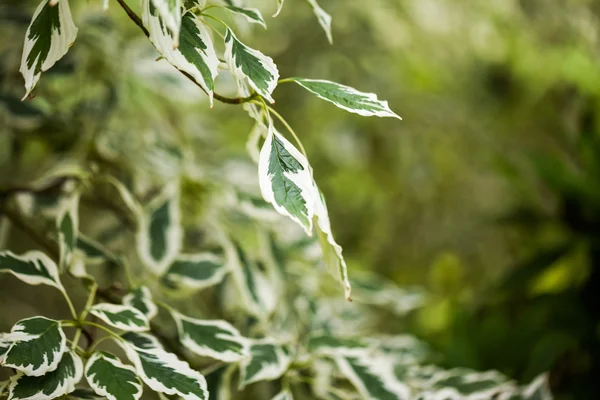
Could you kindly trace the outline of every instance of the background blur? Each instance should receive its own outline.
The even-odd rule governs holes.
[[[334,46],[330,46],[305,1],[287,0],[279,17],[272,20],[276,0],[248,1],[262,10],[269,29],[239,24],[240,39],[275,59],[282,77],[297,76],[328,79],[380,95],[404,120],[364,118],[330,106],[293,84],[283,84],[275,91],[276,109],[289,121],[304,143],[320,186],[327,197],[335,236],[343,247],[351,271],[375,271],[402,285],[423,285],[431,295],[426,306],[410,315],[401,328],[429,342],[442,356],[442,365],[497,369],[525,383],[544,370],[551,370],[551,385],[558,399],[597,399],[600,364],[600,2],[589,0],[320,0],[321,6],[333,16]],[[141,171],[156,180],[168,180],[181,166],[180,147],[229,179],[258,193],[255,171],[244,147],[253,122],[241,108],[217,103],[211,110],[203,93],[158,61],[151,45],[115,4],[104,14],[99,1],[70,1],[80,30],[77,41],[67,56],[40,80],[34,101],[19,102],[24,91],[19,69],[24,33],[37,1],[1,0],[0,13],[0,188],[30,180],[61,159],[93,156],[120,168]],[[0,331],[7,331],[26,308],[39,308],[41,299],[19,297],[25,286],[0,278]],[[205,187],[190,185],[186,207],[201,210]],[[217,92],[234,95],[232,82],[220,78]],[[18,231],[5,240],[27,247]],[[18,317],[11,314],[19,304]]]

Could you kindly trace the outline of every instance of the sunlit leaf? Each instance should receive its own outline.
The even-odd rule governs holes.
[[[153,5],[161,19],[167,27],[172,33],[172,35],[175,40],[175,44],[178,44],[180,28],[182,23],[181,4],[181,0],[151,0]]]

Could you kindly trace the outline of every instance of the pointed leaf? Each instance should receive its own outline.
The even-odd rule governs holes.
[[[261,192],[265,201],[272,204],[280,214],[288,216],[302,227],[310,237],[312,233],[312,221],[315,210],[315,196],[314,185],[311,170],[307,159],[270,124],[266,139],[261,150],[259,160],[259,181]]]
[[[95,305],[90,309],[90,313],[109,325],[121,330],[137,332],[145,331],[149,330],[149,322],[145,315],[137,309],[133,307],[115,304],[105,303],[100,303]]]
[[[181,0],[151,0],[156,10],[158,15],[167,27],[172,33],[176,45],[178,44],[180,28],[182,23],[181,6]]]
[[[325,32],[325,33],[330,44],[334,41],[332,39],[331,24],[332,20],[331,16],[320,7],[316,0],[307,0],[313,9],[313,11],[319,23]]]
[[[241,374],[240,387],[259,381],[276,379],[282,376],[287,370],[291,362],[290,349],[286,346],[269,339],[262,339],[252,343],[250,348],[251,356],[241,361],[240,366]]]
[[[156,316],[158,312],[158,309],[155,303],[153,302],[151,293],[149,289],[145,286],[141,286],[133,290],[122,299],[124,305],[132,307],[138,310],[144,314],[149,321]]]
[[[0,272],[10,273],[26,283],[32,285],[36,285],[43,284],[53,286],[63,291],[63,288],[59,277],[57,265],[48,256],[41,252],[37,251],[29,251],[20,257],[9,251],[4,251],[0,253]]]
[[[28,376],[20,372],[15,375],[11,378],[9,400],[50,400],[67,394],[75,390],[75,385],[81,380],[83,372],[83,365],[81,359],[73,352],[67,351],[62,358],[56,369],[41,376]]]
[[[201,253],[192,255],[180,255],[171,265],[163,278],[163,283],[168,287],[185,291],[190,290],[198,290],[215,285],[221,282],[226,274],[230,271],[222,258],[212,253]]]
[[[209,357],[226,362],[236,362],[245,357],[249,354],[247,339],[241,336],[239,332],[232,325],[225,321],[219,320],[203,320],[195,319],[176,313],[171,313],[176,323],[181,343],[189,350],[197,355]]]
[[[225,35],[225,56],[231,72],[235,77],[241,80],[247,80],[248,84],[259,94],[273,104],[274,101],[271,95],[277,85],[279,74],[277,67],[271,58],[263,54],[257,50],[251,48],[239,41],[232,31],[228,28]]]
[[[376,94],[361,92],[351,87],[325,80],[298,78],[288,78],[322,99],[332,103],[338,107],[350,112],[365,116],[392,117],[402,119],[389,108],[387,101],[379,100]]]
[[[160,54],[176,68],[188,74],[207,92],[212,107],[212,102],[214,86],[214,80],[218,73],[219,61],[214,49],[210,35],[206,28],[192,12],[186,12],[182,17],[178,43],[174,40],[167,30],[167,26],[154,6],[151,0],[144,0],[142,16],[143,22],[150,34],[150,39]]]
[[[76,192],[64,205],[58,215],[56,223],[57,223],[58,237],[60,256],[60,271],[67,271],[71,263],[73,254],[76,248],[78,239],[79,222],[78,211],[80,194]]]
[[[284,0],[277,0],[277,8],[275,14],[274,13],[273,17],[277,17],[281,11],[283,6]]]
[[[33,318],[24,319],[16,323],[5,338],[12,342],[8,351],[4,356],[4,366],[16,369],[30,376],[40,376],[56,369],[66,349],[66,338],[60,326],[60,322],[42,317],[31,317]]]
[[[254,8],[250,8],[240,7],[233,5],[224,6],[231,12],[244,16],[250,23],[256,23],[262,25],[266,29],[267,27],[262,15],[258,9]]]
[[[118,358],[111,354],[103,352],[95,352],[89,359],[85,368],[85,376],[88,383],[98,395],[106,397],[109,400],[136,400],[140,398],[142,394],[142,385],[133,367],[123,364]]]
[[[65,55],[76,38],[78,29],[74,24],[69,6],[69,2],[65,0],[56,1],[42,0],[34,13],[31,23],[27,29],[20,69],[25,81],[26,92],[23,100],[29,95],[39,80],[42,72],[46,71]]]

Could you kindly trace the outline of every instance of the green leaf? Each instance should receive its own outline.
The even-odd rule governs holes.
[[[183,232],[182,234],[180,217],[179,202],[178,196],[174,196],[163,201],[149,214],[145,216],[141,219],[139,229],[137,235],[137,241],[138,253],[142,261],[151,271],[157,275],[163,275],[180,252]]]
[[[57,221],[58,239],[60,254],[60,270],[64,272],[68,270],[72,261],[72,257],[77,245],[78,238],[79,222],[78,211],[80,194],[76,192],[64,205],[58,214]]]
[[[240,387],[242,388],[249,384],[260,381],[277,379],[283,375],[287,370],[291,362],[290,351],[288,347],[270,339],[262,339],[253,342],[250,347],[251,357],[243,359],[240,364],[241,377],[240,378]]]
[[[256,23],[262,25],[266,29],[267,27],[262,15],[258,9],[254,8],[250,8],[240,7],[233,5],[229,5],[224,7],[234,13],[244,16],[248,21],[252,23]]]
[[[8,351],[4,356],[4,366],[16,369],[30,376],[40,376],[56,369],[66,349],[66,338],[60,326],[60,322],[43,317],[31,317],[33,318],[24,319],[16,323],[5,338],[12,342]]]
[[[11,273],[24,282],[31,285],[36,285],[43,284],[55,287],[62,291],[63,287],[60,281],[57,265],[49,257],[43,253],[38,251],[29,251],[20,257],[9,251],[4,251],[0,253],[0,272]]]
[[[231,30],[228,27],[225,36],[225,59],[229,65],[230,71],[236,78],[242,81],[246,81],[256,92],[270,102],[273,103],[274,101],[271,95],[277,85],[279,74],[277,67],[271,58],[263,54],[257,50],[251,48],[240,42]]]
[[[144,314],[134,307],[107,303],[100,303],[95,305],[90,309],[90,313],[109,325],[122,330],[127,331],[140,332],[149,330],[149,324],[148,320]]]
[[[272,400],[293,400],[293,396],[290,390],[283,390],[272,398]]]
[[[333,356],[338,355],[361,355],[369,346],[367,343],[360,339],[350,338],[343,338],[325,334],[321,335],[316,335],[309,338],[308,345],[308,350],[313,353],[322,354]]]
[[[153,6],[154,6],[157,13],[166,26],[172,33],[172,35],[175,40],[175,45],[179,44],[178,43],[180,30],[182,22],[181,5],[181,0],[151,0]]]
[[[141,383],[133,367],[123,364],[117,357],[111,354],[103,352],[95,352],[89,359],[85,368],[85,376],[88,383],[98,395],[106,397],[109,400],[136,400],[141,397],[143,388]]]
[[[318,97],[331,103],[344,110],[364,116],[392,117],[402,119],[389,108],[387,101],[379,100],[376,94],[361,92],[351,87],[325,80],[298,78],[289,78],[289,80],[294,81]]]
[[[307,159],[286,139],[270,123],[268,129],[267,137],[260,152],[258,170],[260,187],[264,200],[272,205],[281,214],[289,217],[303,228],[310,237],[312,233],[312,221],[315,210],[315,192],[311,169]]]
[[[123,297],[122,301],[124,305],[135,308],[144,314],[147,319],[150,320],[156,316],[158,312],[158,309],[155,303],[153,302],[151,293],[149,289],[145,286],[141,286],[133,290],[125,296]]]
[[[367,400],[396,400],[409,399],[410,393],[409,387],[398,379],[394,373],[394,364],[392,359],[383,355],[372,355],[366,352],[362,356],[344,356],[336,357],[335,360],[341,372],[355,387],[363,398]]]
[[[73,351],[67,351],[60,362],[55,369],[41,376],[28,376],[20,372],[11,377],[9,400],[50,400],[67,394],[75,390],[75,385],[81,380],[83,373],[83,365],[81,360]]]
[[[107,249],[99,243],[81,234],[79,234],[77,238],[77,250],[82,252],[85,256],[86,264],[97,264],[102,263],[107,261],[112,262],[117,262],[116,256],[114,255]]]
[[[152,335],[147,333],[133,332],[126,332],[121,335],[121,337],[135,347],[148,350],[157,349],[165,350],[160,343],[156,337]]]
[[[157,346],[153,347],[146,342],[146,348],[140,348],[126,342],[117,342],[124,350],[127,356],[134,365],[137,372],[147,386],[148,385],[154,391],[168,395],[175,395],[179,396],[185,400],[208,400],[208,392],[205,378],[201,374],[194,370],[185,362],[178,359],[174,354],[166,352],[162,348]]]
[[[330,44],[333,42],[331,28],[331,24],[332,20],[331,16],[320,7],[316,0],[307,0],[311,6],[316,17],[319,23],[325,32],[325,33]]]
[[[142,21],[149,32],[151,41],[162,56],[177,69],[192,76],[197,83],[207,92],[212,107],[214,80],[218,74],[219,61],[214,49],[210,35],[206,28],[192,12],[186,12],[181,19],[181,27],[178,41],[173,39],[158,11],[150,0],[143,0]]]
[[[173,312],[172,315],[176,323],[180,340],[184,347],[197,355],[214,358],[226,362],[236,362],[245,357],[249,354],[247,339],[241,336],[239,332],[232,325],[225,321],[221,320],[203,320],[195,319]]]
[[[43,0],[36,9],[26,34],[20,70],[25,80],[25,86],[26,92],[23,100],[29,95],[39,80],[42,72],[46,71],[65,55],[76,38],[78,29],[74,26],[68,0],[53,1]]]
[[[211,253],[201,253],[192,255],[180,255],[171,265],[163,278],[163,283],[168,287],[175,289],[186,291],[197,291],[220,283],[229,271],[229,268],[221,257]]]

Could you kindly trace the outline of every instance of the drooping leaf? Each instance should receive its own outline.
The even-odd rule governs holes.
[[[260,188],[265,201],[271,204],[280,214],[288,216],[302,227],[310,237],[312,233],[312,221],[315,210],[315,190],[311,170],[307,159],[286,139],[269,124],[267,136],[260,152],[258,173]]]
[[[28,284],[33,285],[46,284],[57,288],[63,291],[63,287],[60,281],[57,265],[46,255],[39,251],[30,251],[20,256],[16,255],[9,251],[0,252],[0,272],[11,273],[21,280]]]
[[[178,196],[166,199],[148,215],[142,218],[137,235],[137,242],[138,252],[141,260],[151,271],[157,275],[161,275],[166,272],[170,265],[175,259],[179,253],[181,247],[182,235]]]
[[[274,13],[273,17],[277,17],[281,11],[283,6],[284,0],[277,0],[277,8],[275,14]]]
[[[81,380],[83,373],[83,364],[81,359],[72,351],[67,351],[55,369],[41,376],[28,376],[20,372],[11,377],[9,400],[50,400],[67,394],[75,390],[75,385]]]
[[[136,400],[141,397],[143,388],[141,383],[133,367],[124,364],[115,356],[111,354],[103,352],[94,352],[85,365],[85,376],[88,383],[98,395],[106,397],[109,400]]]
[[[272,398],[272,400],[293,400],[293,396],[290,390],[283,390]]]
[[[241,336],[239,332],[232,325],[225,321],[221,320],[203,320],[195,319],[176,313],[171,313],[176,323],[180,340],[183,345],[189,350],[197,355],[209,357],[226,362],[236,362],[245,357],[249,354],[247,339]]]
[[[26,33],[20,70],[25,80],[25,86],[26,92],[23,100],[29,95],[39,80],[42,72],[46,71],[65,55],[76,38],[78,29],[73,22],[68,0],[53,1],[47,0],[42,0],[35,12]]]
[[[300,78],[290,78],[290,79],[322,99],[332,103],[338,107],[350,112],[365,116],[392,117],[402,119],[389,108],[387,101],[379,100],[376,94],[361,92],[351,87],[325,80]]]
[[[56,369],[60,362],[66,349],[66,338],[60,326],[60,322],[43,317],[31,317],[33,318],[24,319],[16,323],[9,334],[4,338],[11,342],[11,346],[4,356],[4,366],[16,369],[29,376],[40,376]]]
[[[176,68],[188,74],[207,92],[212,107],[212,102],[214,86],[214,80],[218,73],[219,61],[215,52],[209,33],[206,28],[191,11],[182,15],[178,43],[167,30],[167,24],[162,20],[158,11],[154,6],[151,0],[144,0],[142,14],[143,22],[150,34],[150,39],[160,54]]]
[[[149,322],[145,315],[139,310],[130,306],[106,303],[100,303],[95,305],[90,309],[90,313],[109,325],[122,330],[127,331],[140,332],[149,330]]]
[[[360,356],[342,356],[334,358],[341,372],[352,384],[358,391],[363,398],[369,400],[398,400],[409,399],[410,393],[410,388],[396,377],[394,373],[394,362],[387,357],[379,354],[376,356],[366,353]]]
[[[291,361],[290,350],[287,346],[270,339],[262,339],[253,342],[250,346],[250,357],[243,359],[240,363],[241,378],[240,379],[240,388],[255,382],[266,380],[273,380],[282,376],[287,370]]]
[[[277,85],[279,74],[277,67],[271,58],[254,49],[247,46],[237,39],[234,33],[228,28],[225,35],[225,58],[229,66],[231,73],[239,80],[245,81],[259,94],[271,103],[275,102],[271,95]]]
[[[171,32],[175,42],[175,45],[178,45],[180,28],[182,23],[181,0],[151,0],[152,4],[155,8],[158,15]]]
[[[80,194],[76,192],[64,205],[62,209],[59,213],[57,219],[58,240],[60,253],[60,270],[64,272],[68,270],[72,259],[73,254],[76,248],[78,239],[79,221],[78,211]]]
[[[226,8],[233,13],[241,15],[245,17],[248,21],[252,23],[256,23],[262,25],[266,29],[267,27],[262,15],[258,9],[254,8],[239,7],[234,5],[227,5]]]
[[[202,253],[190,255],[180,255],[171,265],[163,278],[163,283],[168,287],[175,289],[186,291],[194,291],[203,289],[220,283],[229,271],[229,269],[222,258],[212,253]]]
[[[331,28],[332,17],[324,10],[319,5],[316,0],[307,0],[312,8],[315,15],[319,23],[325,32],[325,33],[330,44],[333,42]]]
[[[151,293],[149,289],[145,286],[141,286],[131,291],[131,292],[124,296],[122,300],[124,305],[132,307],[138,310],[144,314],[149,321],[156,316],[158,312],[158,308],[154,302],[153,302]]]
[[[165,351],[160,347],[153,347],[146,341],[147,348],[136,347],[129,343],[118,342],[124,350],[127,356],[134,365],[137,372],[147,386],[148,385],[154,391],[168,395],[175,395],[179,396],[185,400],[208,400],[208,392],[205,378],[201,374],[194,370],[185,362],[180,360],[173,354]]]

